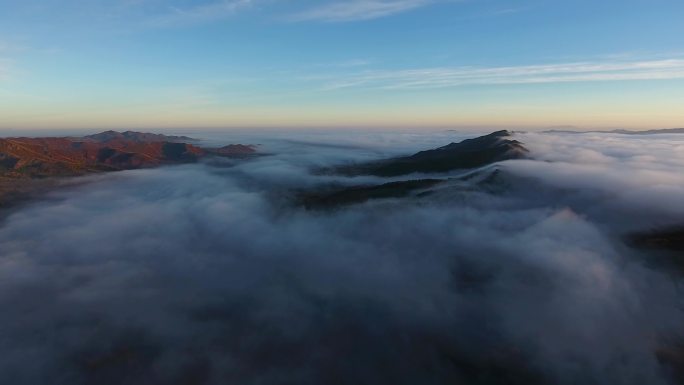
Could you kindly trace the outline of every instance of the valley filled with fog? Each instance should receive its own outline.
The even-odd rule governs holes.
[[[237,143],[256,145],[261,156],[245,159],[211,158],[192,164],[91,175],[0,216],[0,374],[11,384],[446,384],[673,384],[684,379],[684,317],[681,288],[684,269],[666,251],[637,247],[629,240],[635,235],[684,225],[684,134],[630,135],[607,133],[516,133],[512,136],[530,151],[524,159],[504,160],[473,170],[402,176],[347,176],[326,171],[333,167],[406,155],[478,136],[454,132],[273,131],[192,133],[209,147]],[[302,204],[301,194],[336,188],[425,179],[441,179],[439,183],[400,196],[315,208]]]

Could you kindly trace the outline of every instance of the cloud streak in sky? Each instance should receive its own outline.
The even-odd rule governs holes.
[[[445,67],[399,70],[366,71],[332,79],[326,84],[326,89],[357,88],[408,89],[426,89],[455,87],[467,85],[535,84],[540,83],[590,82],[603,81],[653,80],[674,79],[684,79],[684,59],[666,59],[662,60],[597,62],[583,62],[556,64],[495,67]]]
[[[434,0],[356,0],[354,1],[340,1],[323,5],[294,15],[290,19],[294,21],[346,22],[369,20],[385,17],[405,12],[426,6],[435,2]]]
[[[222,0],[215,2],[209,3],[192,7],[183,8],[179,7],[172,7],[170,12],[154,17],[149,22],[150,26],[161,27],[167,27],[183,25],[189,25],[219,20],[232,16],[236,13],[253,5],[254,0]]]

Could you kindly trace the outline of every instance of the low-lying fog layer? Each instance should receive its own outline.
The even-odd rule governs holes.
[[[451,132],[423,134],[273,133],[268,136],[214,135],[209,143],[258,143],[267,156],[245,161],[222,161],[96,176],[79,188],[56,192],[0,221],[0,377],[9,384],[516,384],[669,384],[675,379],[662,354],[678,349],[684,331],[679,276],[646,263],[644,254],[628,248],[620,239],[627,232],[684,222],[684,136],[628,136],[609,134],[517,134],[536,160],[505,161],[499,166],[509,181],[518,181],[509,193],[446,189],[432,198],[375,201],[331,211],[307,211],[292,204],[291,190],[336,182],[344,184],[382,183],[388,179],[373,177],[349,178],[311,174],[311,168],[398,155],[439,146],[468,137]]]

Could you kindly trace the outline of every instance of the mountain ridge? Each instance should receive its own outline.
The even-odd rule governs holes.
[[[487,166],[492,166],[499,161],[529,157],[529,152],[520,141],[508,139],[513,133],[503,130],[486,135],[449,144],[438,148],[422,151],[408,156],[355,165],[338,167],[332,171],[348,176],[371,175],[386,177],[393,177],[418,173],[440,173],[455,170],[477,170]],[[406,197],[416,193],[425,194],[432,188],[449,181],[460,180],[466,181],[474,177],[473,173],[456,177],[426,178],[428,177],[401,180],[375,184],[344,186],[326,186],[322,188],[296,192],[296,203],[308,209],[327,209],[366,202],[370,200]],[[480,184],[496,179],[500,172],[495,168]]]
[[[418,152],[412,155],[365,163],[344,166],[335,168],[332,172],[350,176],[361,175],[372,175],[386,177],[400,176],[415,173],[441,173],[456,170],[471,169],[484,166],[499,161],[514,159],[520,159],[528,157],[529,152],[522,143],[516,140],[507,139],[513,135],[510,131],[502,130],[487,135],[452,143],[435,149]]]

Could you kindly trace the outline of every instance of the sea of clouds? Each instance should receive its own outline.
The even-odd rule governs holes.
[[[388,178],[321,175],[312,171],[321,167],[407,154],[475,136],[450,132],[259,132],[205,133],[203,144],[252,143],[270,155],[248,160],[214,160],[196,164],[91,176],[78,186],[61,189],[0,219],[0,368],[2,380],[15,385],[47,384],[548,384],[672,384],[673,373],[656,354],[677,348],[684,336],[680,275],[649,263],[647,254],[628,247],[622,239],[628,233],[684,223],[684,135],[651,135],[517,133],[515,137],[531,150],[532,159],[501,162],[497,167],[506,182],[504,192],[448,186],[425,198],[375,201],[334,210],[308,211],[294,204],[295,191],[331,184],[347,185],[384,183]]]

